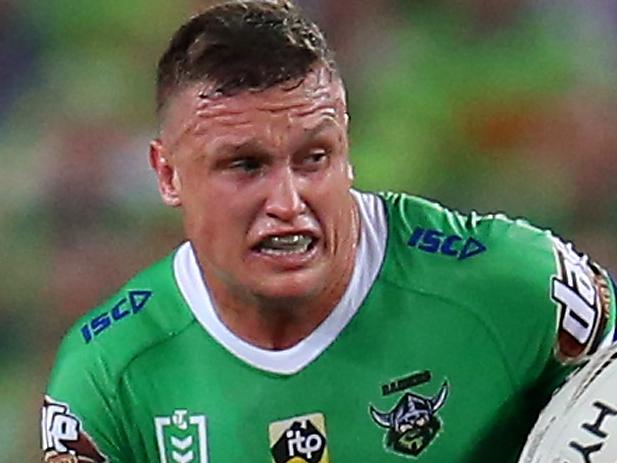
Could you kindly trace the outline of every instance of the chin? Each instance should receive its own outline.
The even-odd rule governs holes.
[[[274,276],[264,277],[258,284],[255,293],[260,299],[274,301],[296,301],[303,300],[314,297],[325,287],[325,282],[309,272],[290,272],[287,274],[281,274]]]

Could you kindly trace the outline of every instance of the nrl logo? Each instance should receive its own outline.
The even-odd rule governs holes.
[[[436,414],[444,405],[448,395],[449,388],[446,380],[437,393],[432,397],[427,397],[411,392],[406,392],[389,412],[382,412],[370,405],[369,408],[370,414],[375,423],[388,430],[383,441],[387,449],[395,453],[417,457],[433,440],[441,429],[441,421]],[[386,396],[409,388],[430,381],[431,377],[429,371],[417,373],[382,386],[382,394]]]
[[[203,415],[189,415],[188,410],[175,410],[171,416],[155,417],[156,438],[158,444],[160,463],[207,463],[206,417]]]

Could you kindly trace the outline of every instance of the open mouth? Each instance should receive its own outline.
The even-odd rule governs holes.
[[[273,256],[281,256],[303,254],[312,250],[315,246],[317,239],[311,235],[300,233],[296,234],[276,235],[269,236],[259,242],[253,249],[254,251]]]

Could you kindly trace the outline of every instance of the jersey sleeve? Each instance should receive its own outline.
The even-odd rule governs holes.
[[[577,253],[571,244],[566,244],[557,238],[553,238],[553,245],[556,258],[556,271],[551,280],[551,297],[558,308],[557,336],[555,353],[558,360],[568,363],[577,362],[591,355],[600,348],[605,347],[615,341],[615,288],[609,273],[585,255]]]
[[[45,463],[76,462],[100,463],[105,462],[127,462],[131,460],[118,445],[125,441],[120,423],[119,407],[115,404],[113,385],[106,369],[105,362],[96,354],[96,345],[85,346],[77,334],[67,336],[60,348],[43,403],[41,420],[42,446]]]
[[[46,463],[98,463],[102,462],[125,463],[151,460],[144,446],[144,440],[136,425],[135,411],[140,409],[139,398],[127,383],[126,372],[132,362],[151,347],[169,338],[193,322],[192,314],[185,308],[173,275],[174,252],[133,277],[119,291],[79,320],[64,339],[58,352],[48,385],[42,411],[42,444]]]
[[[390,242],[401,243],[399,261],[405,263],[392,268],[392,274],[403,275],[425,292],[450,298],[482,322],[494,343],[492,347],[502,358],[515,391],[532,387],[545,378],[552,378],[556,384],[576,366],[601,347],[615,341],[615,288],[607,272],[585,255],[550,232],[533,226],[523,220],[513,220],[502,214],[481,215],[476,213],[464,214],[446,208],[432,201],[406,195],[383,194],[388,210],[391,233]]]
[[[494,252],[494,261],[490,266],[494,288],[487,289],[491,299],[502,305],[493,320],[503,339],[504,350],[509,358],[519,386],[542,389],[547,393],[560,384],[573,368],[583,362],[596,351],[615,339],[615,290],[609,274],[586,255],[577,251],[572,244],[565,242],[548,231],[538,229],[520,220],[514,221],[501,217],[486,219],[486,225],[491,231],[482,238]],[[485,227],[479,222],[479,230]]]

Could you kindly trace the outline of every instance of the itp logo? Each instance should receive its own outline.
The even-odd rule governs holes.
[[[329,463],[325,426],[325,420],[323,415],[318,413],[271,423],[269,428],[271,448],[273,463],[285,463],[303,461],[310,463]]]

